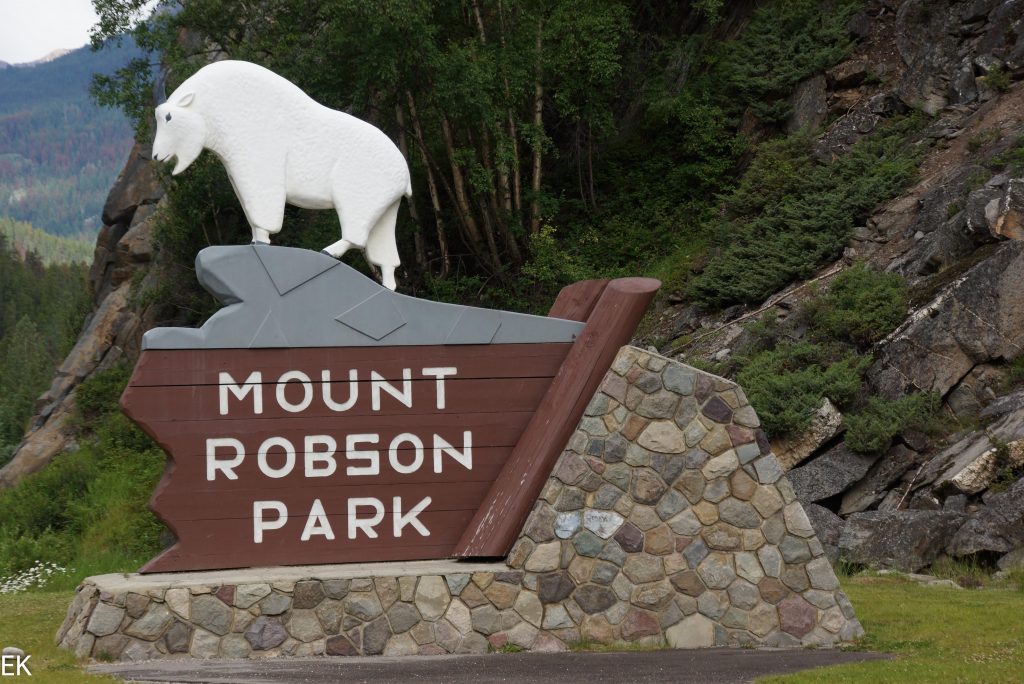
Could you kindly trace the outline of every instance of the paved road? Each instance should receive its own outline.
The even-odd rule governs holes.
[[[273,684],[350,682],[439,684],[452,682],[538,684],[552,682],[585,682],[589,684],[619,684],[623,682],[685,682],[695,684],[737,684],[770,674],[780,674],[837,664],[885,658],[885,654],[828,650],[707,649],[694,651],[664,650],[647,652],[534,654],[530,653],[478,656],[319,658],[294,658],[271,660],[178,660],[93,665],[89,670],[139,682]]]

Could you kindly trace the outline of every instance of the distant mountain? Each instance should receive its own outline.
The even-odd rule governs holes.
[[[88,89],[93,73],[112,73],[139,53],[132,42],[126,41],[122,47],[109,46],[98,52],[85,48],[68,51],[56,51],[33,63],[0,68],[0,215],[27,222],[52,234],[92,238],[100,226],[100,214],[106,193],[117,175],[132,144],[132,128],[120,111],[101,108],[90,100]]]
[[[33,61],[24,63],[20,63],[14,66],[33,66],[46,63],[51,62],[72,52],[74,50],[70,49],[59,48],[54,50],[53,50],[42,57]]]

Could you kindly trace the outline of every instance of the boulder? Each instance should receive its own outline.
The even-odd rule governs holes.
[[[921,462],[922,457],[916,452],[901,444],[895,445],[870,468],[864,478],[857,482],[843,497],[838,511],[841,516],[866,510],[883,499],[891,487],[900,480],[907,471]]]
[[[988,223],[988,227],[992,235],[1001,239],[1024,240],[1024,179],[1016,178],[1009,180],[1006,191],[997,207],[995,214]]]
[[[1002,556],[999,560],[997,565],[1001,571],[1008,571],[1020,569],[1024,569],[1024,546],[1022,546]]]
[[[772,450],[776,457],[780,466],[785,470],[789,470],[809,457],[820,447],[843,431],[842,415],[826,397],[812,417],[810,427],[804,432],[798,435],[777,440],[773,446]]]
[[[964,104],[976,101],[979,95],[977,84],[974,75],[974,66],[971,57],[964,57],[949,83],[947,92],[950,104]]]
[[[804,505],[804,510],[816,534],[824,549],[826,555],[831,563],[835,564],[839,557],[839,543],[845,523],[843,519],[825,507],[813,503]]]
[[[960,419],[975,417],[990,403],[996,399],[996,393],[1005,382],[1006,374],[1002,367],[991,364],[978,364],[950,391],[945,400],[946,407],[954,413]]]
[[[1001,417],[1012,412],[1020,411],[1024,411],[1024,390],[1019,390],[996,398],[983,409],[982,409],[978,416],[983,419],[989,419]]]
[[[848,517],[839,541],[840,553],[850,562],[876,567],[887,567],[907,572],[914,572],[931,564],[964,522],[965,515],[950,512],[909,510],[905,511],[875,511],[853,514]]]
[[[932,484],[933,489],[944,492],[948,495],[962,494],[971,495],[984,491],[998,475],[1006,469],[1024,465],[1024,409],[1009,413],[983,431],[973,432],[935,456],[926,463],[917,479],[920,484]]]
[[[787,476],[798,498],[805,504],[825,499],[840,493],[864,477],[870,468],[878,459],[878,455],[864,455],[855,453],[843,444],[839,444],[813,460],[791,470]]]
[[[838,89],[855,87],[859,85],[864,81],[868,74],[869,66],[866,61],[859,59],[851,59],[837,65],[827,72],[827,78],[832,84],[834,88]]]
[[[825,76],[819,74],[802,82],[797,86],[790,99],[790,103],[792,111],[786,122],[786,131],[792,133],[802,129],[817,130],[825,122],[828,112],[826,82]]]
[[[880,344],[867,377],[877,392],[888,397],[901,396],[912,390],[934,391],[944,395],[978,364],[1015,358],[1020,350],[1019,336],[1024,327],[1024,290],[1019,285],[1024,279],[1024,244],[1014,241],[998,245],[994,252],[943,289],[931,302],[916,311]]]
[[[995,494],[988,498],[986,506],[970,517],[956,533],[948,545],[947,552],[954,556],[968,555],[984,551],[1008,553],[1024,545],[1024,478],[1018,480],[1006,490]]]

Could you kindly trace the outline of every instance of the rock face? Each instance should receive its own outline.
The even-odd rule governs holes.
[[[792,112],[786,123],[787,132],[792,133],[803,129],[816,130],[824,123],[828,113],[828,108],[826,86],[826,78],[822,75],[818,75],[805,81],[798,85],[790,101]]]
[[[937,392],[945,396],[975,365],[998,359],[1010,360],[1016,357],[1024,344],[1024,291],[1018,286],[1024,276],[1024,242],[1008,242],[998,246],[996,252],[963,275],[925,307],[918,311],[881,344],[870,372],[870,379],[879,392],[890,397],[900,396],[914,389]]]
[[[930,564],[963,523],[965,518],[962,514],[936,511],[870,511],[849,516],[839,541],[840,552],[844,558],[851,562],[872,565],[878,564],[908,572],[914,572]]]
[[[780,466],[785,470],[789,470],[805,460],[820,447],[841,432],[844,428],[841,414],[830,401],[826,398],[812,416],[810,427],[802,434],[776,441],[775,450]]]
[[[863,478],[878,457],[874,455],[865,455],[852,452],[845,445],[840,444],[824,453],[811,462],[790,471],[788,477],[799,499],[804,503],[816,502],[833,496],[842,492]]]
[[[537,651],[567,650],[568,644],[582,640],[680,647],[829,645],[851,640],[863,632],[802,507],[759,431],[757,418],[736,384],[628,346],[619,354],[547,482],[506,563],[478,567],[447,561],[403,564],[396,578],[356,576],[345,565],[284,569],[288,577],[275,578],[271,569],[203,573],[203,585],[190,587],[176,574],[171,589],[154,576],[88,578],[82,585],[57,638],[63,646],[84,655],[128,658],[144,649],[146,657],[161,657],[187,649],[194,657],[480,653],[509,644]]]
[[[958,530],[948,546],[948,551],[953,555],[966,555],[984,551],[1007,553],[1024,546],[1024,479],[1019,479],[1016,483],[1004,491],[994,494],[989,500],[985,508],[969,520]]]
[[[1006,30],[1024,22],[1024,3],[993,0],[872,0],[846,26],[856,44],[845,60],[803,80],[790,96],[789,130],[826,123],[815,139],[815,155],[823,161],[841,156],[887,119],[916,108],[930,115],[913,142],[923,150],[918,182],[855,227],[842,259],[823,267],[811,281],[794,284],[745,310],[738,306],[723,312],[703,312],[681,302],[663,312],[657,340],[673,340],[702,329],[716,333],[665,345],[686,352],[679,357],[718,362],[756,337],[749,323],[776,314],[788,338],[805,339],[807,331],[797,309],[815,288],[828,288],[833,275],[858,261],[905,278],[912,307],[901,326],[873,348],[866,393],[893,399],[928,391],[941,397],[940,428],[925,435],[907,428],[879,456],[859,456],[844,447],[840,415],[828,420],[823,410],[808,433],[785,439],[772,435],[775,451],[830,557],[855,555],[857,562],[875,566],[921,567],[940,555],[979,555],[984,563],[1020,544],[1013,527],[1017,514],[1006,492],[1024,477],[1024,394],[1019,366],[1024,337],[1024,178],[1018,161],[1024,140],[1020,111],[1024,102],[1024,32]],[[907,525],[899,536],[885,526]],[[942,523],[929,531],[927,518]],[[824,103],[828,117],[817,118]]]
[[[74,389],[93,373],[110,368],[121,361],[133,363],[138,354],[141,337],[148,324],[145,313],[137,310],[130,300],[131,282],[139,270],[147,271],[152,258],[151,236],[153,210],[163,194],[153,170],[148,146],[137,144],[131,152],[127,163],[110,192],[103,213],[104,225],[97,238],[95,257],[89,276],[94,295],[95,307],[84,330],[56,374],[49,388],[37,401],[37,414],[32,418],[28,432],[10,460],[0,471],[0,489],[12,486],[26,476],[41,469],[66,448],[72,437],[68,423],[74,404]]]

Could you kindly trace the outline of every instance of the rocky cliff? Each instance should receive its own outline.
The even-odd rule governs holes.
[[[954,2],[875,0],[850,22],[848,29],[861,39],[854,54],[836,67],[801,84],[793,95],[790,129],[825,126],[815,145],[819,155],[840,155],[895,111],[917,109],[928,115],[921,146],[927,145],[915,186],[875,211],[865,224],[857,228],[841,260],[758,305],[708,315],[682,300],[660,312],[658,344],[682,358],[728,365],[733,349],[742,348],[752,323],[767,318],[793,322],[787,333],[799,339],[804,333],[795,314],[805,300],[828,289],[829,283],[856,261],[903,276],[910,287],[912,305],[903,324],[873,347],[866,379],[873,394],[895,399],[913,392],[932,392],[941,397],[939,435],[906,430],[881,454],[855,454],[844,442],[844,417],[827,399],[817,412],[807,433],[775,440],[776,450],[832,558],[915,571],[946,555],[1010,565],[1024,543],[1024,395],[1014,363],[1024,343],[1023,244],[1024,179],[1015,164],[1002,168],[1020,147],[1024,125],[1024,2],[985,0]]]
[[[94,308],[86,320],[78,340],[56,373],[50,387],[36,402],[36,412],[24,439],[9,462],[0,471],[0,488],[12,486],[27,475],[42,468],[63,451],[73,448],[75,432],[69,421],[73,413],[76,387],[92,374],[112,367],[122,361],[132,364],[137,357],[142,333],[153,325],[153,312],[132,298],[133,285],[138,286],[147,278],[158,277],[150,271],[153,264],[152,230],[154,213],[163,194],[150,158],[148,145],[136,144],[109,194],[102,212],[103,227],[97,238],[94,260],[90,270],[90,283],[94,298]]]

